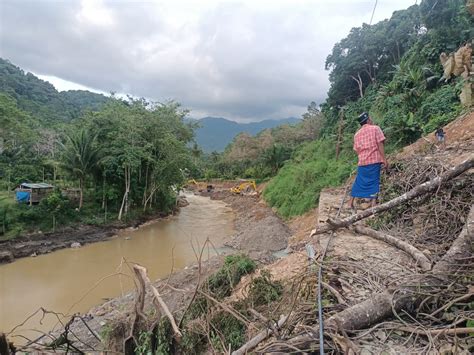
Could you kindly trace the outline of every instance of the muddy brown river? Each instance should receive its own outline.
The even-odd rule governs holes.
[[[234,233],[232,210],[220,201],[212,201],[206,197],[187,195],[189,206],[182,208],[179,214],[168,218],[150,223],[135,230],[125,230],[110,240],[87,245],[77,249],[65,249],[41,256],[21,259],[9,264],[0,266],[0,332],[9,332],[42,307],[47,310],[70,315],[76,312],[84,312],[107,299],[119,296],[134,287],[129,269],[123,261],[136,262],[146,267],[151,279],[161,278],[169,274],[172,268],[178,270],[197,261],[192,248],[199,250],[204,244],[208,236],[217,249],[221,247],[224,239]],[[42,312],[39,312],[9,337],[17,344],[26,342],[21,336],[26,336],[30,339],[41,335],[40,331],[51,330],[58,322],[57,317],[50,314],[45,316],[40,325]],[[210,255],[215,254],[214,249],[210,248]]]

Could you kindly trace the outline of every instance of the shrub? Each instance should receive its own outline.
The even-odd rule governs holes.
[[[230,345],[232,349],[238,349],[245,341],[245,325],[240,321],[230,314],[226,312],[220,312],[212,318],[211,322],[213,326],[211,332],[211,342],[214,348],[220,351],[224,351],[222,344],[226,346]]]
[[[319,193],[323,188],[331,186],[338,186],[349,176],[352,169],[355,168],[355,155],[344,152],[336,162],[335,157],[335,146],[331,140],[321,140],[303,145],[296,153],[293,159],[289,162],[279,171],[278,175],[271,180],[264,191],[264,198],[272,207],[276,207],[279,214],[284,217],[287,218],[305,213],[316,205],[319,198]]]
[[[231,255],[226,257],[223,267],[217,272],[209,277],[208,282],[209,291],[210,291],[219,299],[229,296],[233,289],[241,279],[241,277],[254,271],[256,267],[256,263],[251,259],[244,255]]]
[[[271,275],[267,270],[262,270],[261,274],[258,278],[253,279],[250,285],[248,298],[251,303],[255,306],[259,306],[266,305],[274,301],[278,300],[281,296],[283,291],[283,287],[280,282],[271,280]]]

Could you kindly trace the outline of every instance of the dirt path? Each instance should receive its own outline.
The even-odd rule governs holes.
[[[278,251],[285,249],[292,234],[290,229],[258,195],[238,195],[232,194],[226,187],[215,186],[215,190],[210,193],[201,193],[209,196],[213,199],[221,200],[228,204],[234,211],[236,215],[235,226],[237,233],[226,241],[226,245],[238,250],[248,253],[252,258],[261,260],[263,259],[268,260],[272,259],[272,253]]]

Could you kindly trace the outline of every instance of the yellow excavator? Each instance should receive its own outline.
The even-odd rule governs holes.
[[[240,194],[244,192],[249,192],[252,190],[255,192],[257,192],[257,188],[255,180],[251,180],[247,181],[243,181],[238,185],[231,188],[230,191],[235,194]]]
[[[205,182],[199,182],[194,179],[190,179],[189,181],[188,179],[186,186],[190,187],[194,185],[199,191],[207,190],[207,192],[211,192],[214,188],[213,185],[209,184]]]

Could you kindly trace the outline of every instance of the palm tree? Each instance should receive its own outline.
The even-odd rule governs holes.
[[[86,180],[89,174],[91,174],[98,165],[100,161],[100,150],[95,143],[97,138],[97,134],[94,134],[90,131],[83,129],[79,131],[68,135],[66,135],[66,143],[62,145],[63,149],[63,168],[74,176],[79,179],[80,198],[79,205],[79,209],[81,209],[83,205],[83,192]]]

